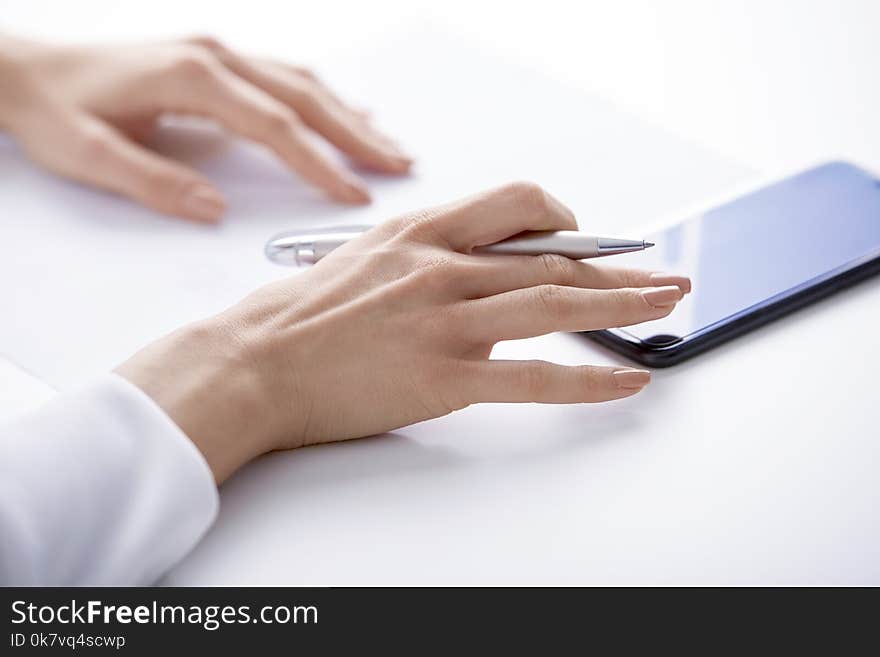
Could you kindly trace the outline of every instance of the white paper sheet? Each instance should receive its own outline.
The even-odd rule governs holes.
[[[230,201],[230,214],[219,227],[203,227],[157,215],[123,200],[54,178],[27,163],[10,140],[0,137],[0,267],[3,310],[0,325],[0,351],[54,385],[65,387],[117,364],[144,344],[185,323],[227,307],[263,282],[293,272],[268,263],[261,252],[267,237],[281,230],[332,223],[373,223],[402,212],[442,202],[513,179],[532,179],[573,207],[583,228],[624,235],[627,228],[744,180],[751,172],[594,100],[431,30],[412,30],[365,53],[348,53],[322,70],[336,88],[375,110],[378,121],[419,159],[416,171],[410,179],[369,178],[376,199],[369,208],[347,209],[321,200],[261,149],[205,131],[164,132],[155,146],[195,165],[220,185]]]

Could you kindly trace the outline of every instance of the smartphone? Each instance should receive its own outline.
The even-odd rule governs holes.
[[[668,317],[628,327],[585,333],[592,339],[640,363],[655,367],[671,366],[880,271],[880,179],[851,164],[837,161],[826,163],[760,189],[646,237],[657,246],[640,253],[615,256],[613,264],[690,275],[694,288]]]

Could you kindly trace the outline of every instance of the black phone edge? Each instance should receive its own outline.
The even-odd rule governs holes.
[[[838,274],[827,280],[794,293],[755,311],[691,339],[685,339],[665,347],[645,348],[643,342],[628,341],[606,330],[582,332],[588,338],[625,356],[638,363],[657,368],[669,367],[685,360],[830,295],[880,273],[880,255],[866,262]]]

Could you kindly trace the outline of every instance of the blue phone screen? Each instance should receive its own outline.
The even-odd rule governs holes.
[[[807,171],[694,217],[646,238],[656,243],[655,247],[643,252],[614,258],[614,263],[692,276],[694,289],[669,317],[620,330],[642,340],[659,335],[686,337],[793,290],[823,279],[873,256],[880,256],[880,182],[863,170],[843,162],[832,162]]]

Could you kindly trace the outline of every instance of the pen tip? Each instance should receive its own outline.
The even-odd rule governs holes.
[[[655,246],[655,244],[653,242],[643,241],[643,245],[645,249]]]

